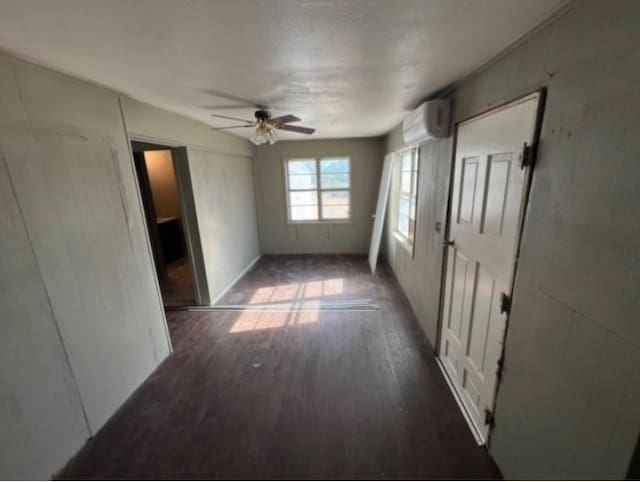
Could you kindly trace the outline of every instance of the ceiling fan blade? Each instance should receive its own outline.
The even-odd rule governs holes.
[[[281,125],[301,121],[301,119],[293,115],[289,114],[290,115],[285,115],[273,118],[270,119],[270,122],[276,124]]]
[[[253,123],[253,121],[248,120],[235,117],[228,116],[216,114],[211,114],[212,117],[216,117],[221,118],[238,121],[246,123]]]
[[[208,110],[226,110],[247,109],[251,109],[256,107],[248,104],[231,104],[227,105],[221,104],[214,105],[201,105],[197,107]]]
[[[212,130],[221,130],[239,128],[251,128],[256,127],[252,124],[247,124],[243,125],[237,125],[221,127],[212,127]]]
[[[307,127],[291,125],[277,125],[279,126],[274,126],[278,129],[288,131],[296,132],[306,134],[312,134],[316,131],[314,130],[316,129]]]
[[[224,92],[208,88],[203,89],[199,89],[204,93],[219,98],[228,100],[232,102],[237,102],[249,108],[260,108],[265,104],[249,99],[247,99]]]

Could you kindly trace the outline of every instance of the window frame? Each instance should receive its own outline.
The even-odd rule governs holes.
[[[285,188],[284,192],[286,208],[286,221],[288,225],[311,224],[351,224],[353,221],[352,186],[352,167],[351,158],[348,156],[335,155],[337,156],[331,156],[315,157],[311,156],[307,157],[303,156],[283,158],[283,169]],[[316,177],[316,186],[315,190],[317,198],[318,214],[318,218],[310,220],[295,220],[291,219],[290,192],[297,192],[314,191],[314,189],[291,190],[289,184],[289,161],[315,160],[316,169],[315,173]],[[322,188],[322,174],[320,168],[322,160],[343,159],[348,160],[349,170],[348,174],[349,182],[349,188]],[[344,192],[348,192],[348,198],[349,214],[348,218],[332,218],[322,219],[323,213],[322,192]]]
[[[410,254],[413,259],[417,233],[418,219],[418,205],[420,189],[419,183],[420,177],[420,150],[419,146],[412,146],[396,152],[395,157],[397,168],[397,172],[399,172],[397,199],[397,217],[394,229],[394,234],[396,238],[400,243]],[[410,190],[408,194],[409,208],[409,219],[411,219],[411,200],[415,200],[413,216],[414,224],[413,240],[400,231],[399,225],[401,216],[400,211],[401,200],[407,197],[406,191],[402,191],[402,174],[403,172],[402,159],[406,152],[411,152],[413,156],[412,162],[415,167],[411,169]]]

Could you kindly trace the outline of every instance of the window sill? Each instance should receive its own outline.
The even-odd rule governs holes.
[[[353,224],[353,220],[349,219],[343,220],[325,220],[303,221],[294,221],[288,220],[287,224],[290,226],[295,226],[316,225],[332,225],[336,224],[340,225],[347,224]]]
[[[412,260],[414,256],[414,246],[410,243],[406,237],[399,232],[394,230],[393,235],[400,246],[402,246],[407,252],[411,258]]]

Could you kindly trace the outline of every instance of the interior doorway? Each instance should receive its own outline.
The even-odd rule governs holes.
[[[183,197],[176,172],[175,149],[167,146],[133,141],[132,148],[134,162],[158,279],[163,301],[164,307],[187,306],[198,304],[197,293],[192,259],[185,234],[186,230]]]
[[[458,124],[457,130],[453,176],[452,180],[444,291],[439,347],[439,361],[466,418],[479,443],[486,442],[491,430],[500,365],[510,308],[523,219],[527,200],[535,146],[539,133],[540,109],[543,104],[544,92],[538,92]]]

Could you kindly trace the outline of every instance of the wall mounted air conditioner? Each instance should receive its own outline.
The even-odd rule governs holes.
[[[403,129],[403,138],[406,145],[412,145],[419,144],[433,138],[446,138],[449,134],[450,112],[450,101],[446,99],[426,101],[420,105],[404,119],[402,127]]]

